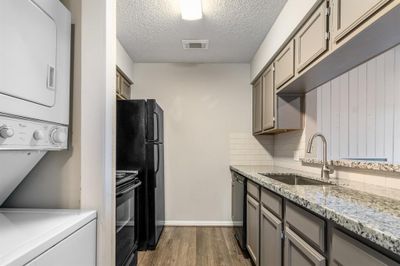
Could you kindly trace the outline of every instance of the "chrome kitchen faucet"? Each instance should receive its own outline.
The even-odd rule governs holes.
[[[321,171],[321,178],[325,179],[329,179],[330,177],[329,175],[335,172],[333,166],[328,164],[327,155],[327,143],[326,139],[323,134],[319,133],[315,133],[309,140],[307,146],[307,153],[311,153],[312,146],[313,142],[316,137],[320,137],[323,143],[323,165]]]

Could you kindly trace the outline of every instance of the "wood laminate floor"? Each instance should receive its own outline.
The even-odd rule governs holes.
[[[227,266],[252,265],[249,259],[244,257],[234,237],[232,228],[228,227],[165,227],[156,249],[152,251],[139,252],[138,261],[139,266],[151,266],[155,265],[170,266]]]

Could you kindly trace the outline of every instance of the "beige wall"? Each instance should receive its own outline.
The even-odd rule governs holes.
[[[251,130],[251,91],[249,83],[249,64],[135,64],[134,78],[135,82],[135,98],[155,98],[164,110],[165,116],[165,149],[166,219],[168,224],[178,224],[182,225],[197,224],[230,224],[231,180],[229,168],[230,148],[230,136],[237,137],[242,133],[247,136]]]
[[[124,48],[118,39],[116,39],[116,56],[117,65],[128,77],[132,82],[133,80],[133,73],[134,63],[133,61]]]
[[[17,188],[5,203],[5,207],[23,207],[52,208],[80,208],[80,202],[81,162],[80,153],[81,147],[80,143],[81,125],[81,120],[80,116],[81,112],[81,93],[80,84],[81,80],[80,69],[80,53],[81,41],[80,34],[81,28],[80,5],[78,1],[68,0],[64,0],[63,3],[72,12],[72,23],[75,24],[75,31],[73,76],[71,98],[69,150],[60,152],[50,152],[46,155]]]

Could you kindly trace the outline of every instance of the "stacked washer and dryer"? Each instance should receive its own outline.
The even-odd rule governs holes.
[[[62,152],[68,148],[70,77],[71,14],[58,0],[0,0],[0,179],[0,206],[48,151]],[[0,209],[0,265],[95,265],[96,251],[96,215],[95,211],[71,210],[19,209]]]

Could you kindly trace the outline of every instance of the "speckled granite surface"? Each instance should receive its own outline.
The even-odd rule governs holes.
[[[392,252],[400,255],[400,201],[347,188],[345,183],[342,183],[337,180],[331,180],[332,183],[336,183],[338,185],[314,186],[304,186],[288,185],[259,174],[262,173],[294,173],[308,177],[319,179],[315,174],[310,174],[291,169],[269,166],[231,166],[231,170],[235,171],[251,180],[304,207],[330,220]],[[400,191],[394,191],[394,193],[400,193]]]
[[[389,172],[400,173],[400,165],[381,162],[363,161],[341,160],[331,160],[330,163],[335,166],[340,167],[368,170],[381,171]],[[304,164],[322,164],[322,160],[321,160],[314,158],[303,158],[299,160]]]

